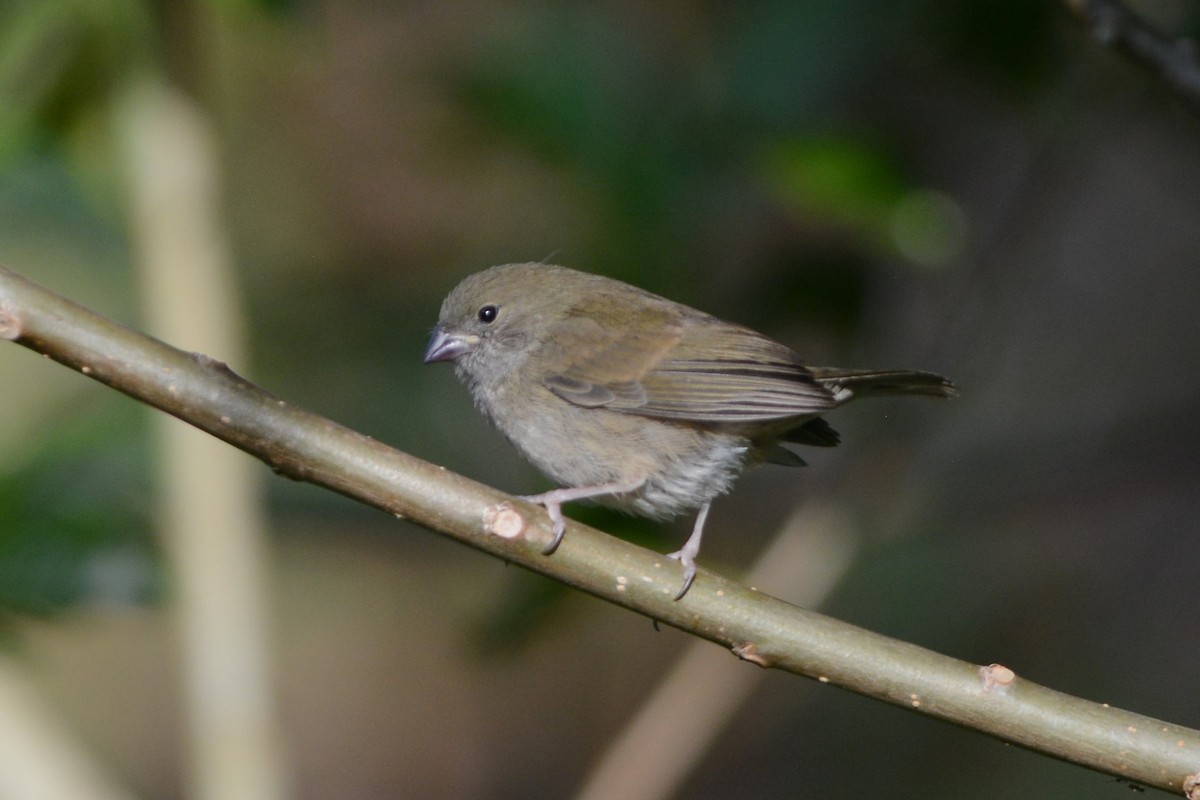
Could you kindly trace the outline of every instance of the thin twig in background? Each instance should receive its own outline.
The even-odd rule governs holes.
[[[1100,43],[1121,53],[1148,70],[1179,95],[1191,103],[1194,110],[1200,112],[1200,48],[1193,40],[1171,37],[1116,0],[1066,0],[1067,7],[1090,27],[1094,36]]]
[[[745,661],[810,677],[1144,785],[1177,793],[1200,772],[1200,732],[1053,691],[1017,676],[1001,665],[973,665],[796,607],[703,569],[689,595],[675,602],[680,566],[667,558],[578,523],[570,523],[562,546],[550,557],[543,550],[554,534],[543,510],[370,439],[272,396],[208,357],[186,353],[109,320],[0,267],[0,335],[171,414],[263,460],[280,474],[323,486],[630,609],[725,646]]]

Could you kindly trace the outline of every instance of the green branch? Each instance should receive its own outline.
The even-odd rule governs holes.
[[[676,603],[680,566],[665,557],[572,521],[562,546],[550,557],[542,553],[553,534],[543,510],[389,447],[272,396],[208,357],[183,352],[100,316],[0,267],[0,338],[16,342],[189,423],[257,457],[282,475],[323,486],[723,646],[746,661],[803,675],[1135,782],[1181,794],[1200,769],[1200,732],[1065,695],[1020,678],[1004,667],[972,665],[807,611],[702,570],[691,592]]]

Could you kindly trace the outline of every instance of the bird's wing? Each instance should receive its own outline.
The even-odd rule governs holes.
[[[702,315],[684,315],[670,307],[651,306],[635,309],[625,308],[621,319],[596,319],[594,315],[569,317],[556,327],[550,362],[562,368],[552,369],[543,382],[557,396],[579,406],[596,407],[657,418],[706,423],[732,424],[768,421],[821,413],[837,405],[833,393],[816,381],[791,350],[751,330]]]

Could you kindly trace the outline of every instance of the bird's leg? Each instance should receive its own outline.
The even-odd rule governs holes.
[[[521,496],[522,500],[545,507],[553,525],[554,538],[542,552],[548,555],[554,552],[560,544],[565,534],[566,520],[560,507],[565,503],[611,494],[620,494],[635,491],[645,483],[644,478],[633,481],[621,482],[614,482],[592,486],[561,488],[535,495]]]
[[[677,601],[683,597],[691,587],[696,576],[697,568],[695,560],[699,553],[704,526],[712,501],[703,504],[700,508],[691,534],[681,549],[668,555],[668,557],[679,561],[683,569],[684,579],[682,587],[673,599]]]

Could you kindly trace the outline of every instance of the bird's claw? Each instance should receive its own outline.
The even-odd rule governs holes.
[[[554,536],[551,541],[541,552],[545,555],[549,555],[554,553],[564,539],[566,528],[565,520],[560,519],[555,521],[553,529]]]
[[[554,501],[551,497],[553,491],[535,495],[518,496],[523,500],[544,507],[553,524],[553,537],[549,544],[542,551],[544,555],[549,555],[555,552],[563,540],[566,532],[566,521],[561,509],[561,503]]]
[[[682,599],[692,586],[696,577],[697,569],[693,556],[685,550],[681,550],[667,555],[666,557],[679,561],[683,571],[683,582],[681,587],[673,599],[675,601]]]

